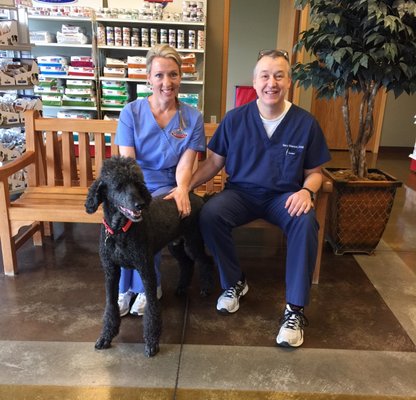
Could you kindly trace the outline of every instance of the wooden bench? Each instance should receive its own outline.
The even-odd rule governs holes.
[[[85,212],[84,205],[88,189],[106,156],[105,133],[111,134],[111,154],[118,154],[118,147],[114,145],[114,138],[117,122],[101,120],[52,119],[42,118],[35,111],[27,111],[25,115],[26,143],[26,152],[19,158],[0,168],[0,211],[1,221],[0,234],[4,271],[7,276],[18,273],[16,252],[26,240],[32,237],[35,245],[42,245],[42,236],[51,234],[52,222],[102,223],[102,211],[90,215]],[[26,169],[28,186],[17,200],[11,201],[8,185],[8,177],[21,169]],[[90,140],[94,141],[94,156],[92,158]]]
[[[16,252],[31,237],[35,245],[42,245],[43,235],[52,235],[52,222],[91,223],[102,223],[102,210],[92,214],[86,214],[84,206],[88,188],[96,177],[105,158],[111,155],[118,155],[118,147],[114,143],[117,121],[93,120],[54,119],[41,118],[37,112],[29,111],[25,113],[26,137],[26,152],[19,158],[0,168],[0,234],[4,271],[6,275],[14,275],[18,272]],[[325,216],[327,197],[330,188],[324,185],[316,205],[318,220],[321,226],[318,258],[314,278],[316,284],[319,279],[320,256],[322,251]],[[22,169],[26,169],[28,186],[18,199],[11,201],[7,178]],[[217,176],[196,190],[198,194],[222,190],[226,177],[225,172],[221,171]],[[205,124],[207,140],[211,138],[216,128],[217,124]],[[246,225],[250,227],[262,227],[271,225],[259,220]],[[106,146],[106,133],[110,141]]]

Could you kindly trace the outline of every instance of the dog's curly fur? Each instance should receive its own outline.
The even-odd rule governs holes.
[[[102,332],[95,345],[97,349],[109,348],[114,337],[118,334],[121,320],[117,301],[121,266],[138,270],[143,281],[147,302],[143,322],[144,330],[145,354],[150,357],[155,355],[159,350],[159,341],[162,326],[160,306],[156,296],[156,276],[154,266],[154,255],[170,243],[170,250],[180,263],[181,271],[177,293],[184,293],[191,281],[193,270],[193,259],[200,266],[201,295],[208,295],[213,290],[213,260],[206,254],[198,223],[198,214],[205,200],[191,192],[190,197],[192,212],[186,219],[180,217],[174,200],[165,200],[161,197],[152,198],[145,185],[142,171],[133,158],[113,157],[104,162],[99,178],[94,181],[89,190],[85,205],[87,213],[94,213],[102,202],[106,222],[114,233],[109,233],[104,224],[101,229],[101,233],[99,253],[105,276],[106,302]],[[171,242],[181,237],[185,239],[186,254],[179,246],[172,246]],[[133,223],[125,233],[122,229],[130,219]]]

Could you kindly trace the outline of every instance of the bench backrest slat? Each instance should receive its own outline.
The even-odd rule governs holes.
[[[27,111],[25,115],[26,129],[26,149],[35,152],[38,156],[35,165],[31,165],[28,169],[28,185],[33,187],[45,185],[49,186],[76,187],[88,187],[96,177],[97,173],[101,168],[103,162],[106,157],[119,154],[118,146],[114,144],[115,134],[117,127],[117,121],[111,120],[88,120],[72,119],[42,118],[37,111]],[[111,136],[110,143],[105,144],[106,134]]]

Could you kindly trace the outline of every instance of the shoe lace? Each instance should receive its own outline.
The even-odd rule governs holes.
[[[225,290],[223,295],[224,297],[233,298],[238,297],[243,290],[244,288],[244,284],[239,282],[234,286],[230,287],[229,289]]]
[[[280,322],[280,324],[285,326],[285,328],[296,330],[300,328],[303,328],[309,325],[309,323],[306,317],[302,312],[294,310],[290,311],[291,310],[286,310],[283,317]]]

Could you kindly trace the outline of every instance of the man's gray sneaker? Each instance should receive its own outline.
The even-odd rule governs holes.
[[[239,308],[239,301],[240,297],[244,296],[248,291],[248,286],[245,279],[242,281],[238,281],[236,285],[231,287],[223,292],[221,296],[218,298],[217,305],[217,310],[222,313],[226,314],[235,313]]]

